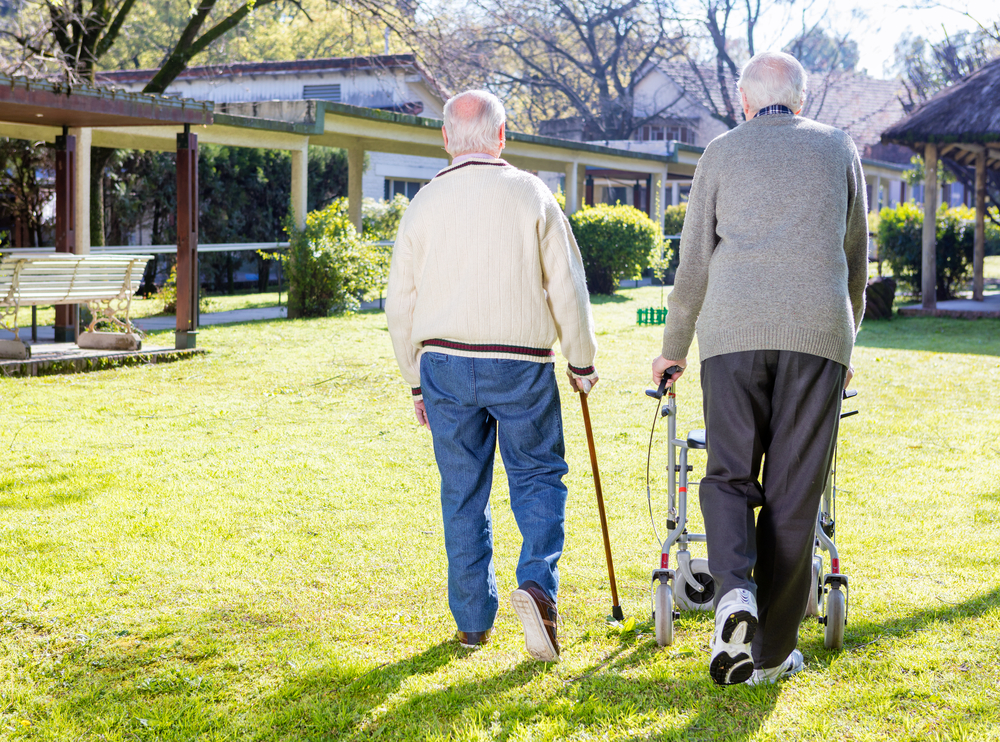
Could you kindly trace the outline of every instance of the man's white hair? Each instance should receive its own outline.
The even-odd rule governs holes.
[[[787,53],[767,51],[755,55],[743,66],[737,86],[746,96],[751,113],[771,105],[785,105],[794,112],[800,111],[805,101],[806,93],[806,73],[799,61]]]
[[[458,94],[449,99],[444,106],[444,125],[448,138],[447,152],[455,157],[465,154],[481,152],[492,153],[498,145],[500,127],[505,121],[505,110],[500,100],[493,94],[483,90],[470,90]]]

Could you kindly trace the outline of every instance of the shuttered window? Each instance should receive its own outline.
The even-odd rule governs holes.
[[[341,102],[341,85],[337,82],[336,84],[314,85],[305,85],[303,89],[303,99],[326,100],[324,101]]]

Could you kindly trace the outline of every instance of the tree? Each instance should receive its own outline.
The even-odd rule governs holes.
[[[697,80],[712,117],[733,129],[744,120],[741,102],[735,87],[742,64],[757,52],[757,32],[764,20],[768,20],[766,26],[772,35],[781,29],[791,27],[793,0],[699,0],[697,13],[679,20],[683,37],[692,41],[678,48]],[[832,36],[822,29],[826,14],[811,24],[806,22],[806,12],[812,6],[808,3],[801,16],[801,31],[785,51],[800,59],[804,67],[823,73],[823,79],[811,81],[811,87],[822,89],[830,85],[838,73],[853,68],[858,56],[857,45],[848,35]]]
[[[581,117],[588,138],[624,139],[663,111],[637,116],[633,104],[635,87],[648,67],[661,57],[673,55],[675,42],[668,0],[473,0],[466,10],[436,13],[434,19],[418,18],[403,32],[422,53],[438,76],[451,88],[484,85],[511,102],[510,118],[524,128],[536,128],[542,120],[572,116]]]
[[[0,199],[0,213],[14,221],[15,229],[20,228],[27,244],[22,246],[39,246],[43,244],[43,207],[50,195],[50,188],[40,176],[54,173],[51,151],[44,142],[33,142],[15,139],[0,139],[0,186],[4,195]],[[22,241],[12,233],[11,238],[12,245]]]
[[[782,50],[797,58],[805,69],[812,72],[853,71],[859,60],[858,44],[846,36],[839,38],[831,35],[817,25],[800,35]]]
[[[37,75],[47,73],[61,75],[71,84],[81,82],[93,83],[97,67],[115,44],[136,5],[136,0],[90,0],[89,8],[83,0],[60,2],[53,0],[25,0],[14,19],[3,19],[0,36],[16,44],[15,63],[7,68],[9,73],[26,72]],[[301,0],[197,0],[173,30],[172,42],[155,75],[142,92],[161,94],[193,59],[259,9],[274,4],[302,11]],[[94,147],[91,154],[91,244],[103,246],[105,238],[103,191],[103,173],[115,150]]]
[[[904,35],[895,46],[895,67],[902,79],[906,92],[907,100],[899,99],[905,111],[909,113],[941,89],[964,78],[1000,54],[1000,39],[993,38],[986,28],[975,31],[962,31],[952,35],[946,34],[942,41],[933,43],[919,36]]]

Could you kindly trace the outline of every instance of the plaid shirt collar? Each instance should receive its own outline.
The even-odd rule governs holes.
[[[779,104],[775,104],[763,108],[758,111],[753,118],[766,115],[779,114],[783,114],[794,115],[792,111],[786,106]]]

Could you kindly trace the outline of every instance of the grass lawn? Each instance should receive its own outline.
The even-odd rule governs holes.
[[[640,287],[594,306],[600,334],[599,383],[591,402],[623,607],[635,624],[609,626],[610,597],[579,404],[562,382],[571,494],[560,600],[563,661],[553,666],[529,661],[509,602],[519,543],[500,470],[494,492],[497,570],[503,599],[494,639],[485,649],[468,653],[451,640],[436,473],[429,436],[415,426],[407,391],[395,367],[383,314],[202,328],[198,342],[212,352],[190,361],[64,376],[0,380],[0,509],[0,739],[19,740],[754,740],[986,740],[1000,738],[1000,332],[999,320],[896,319],[863,327],[855,357],[858,416],[844,420],[840,442],[838,539],[852,591],[845,650],[824,650],[821,626],[809,622],[800,633],[807,668],[792,680],[771,688],[716,688],[707,674],[710,615],[683,615],[671,647],[657,648],[649,621],[649,583],[659,554],[646,513],[644,464],[654,403],[642,394],[662,329],[634,325],[636,307],[659,305],[660,289]],[[700,426],[700,393],[696,362],[679,385],[680,431]],[[662,433],[655,452],[663,469]]]

